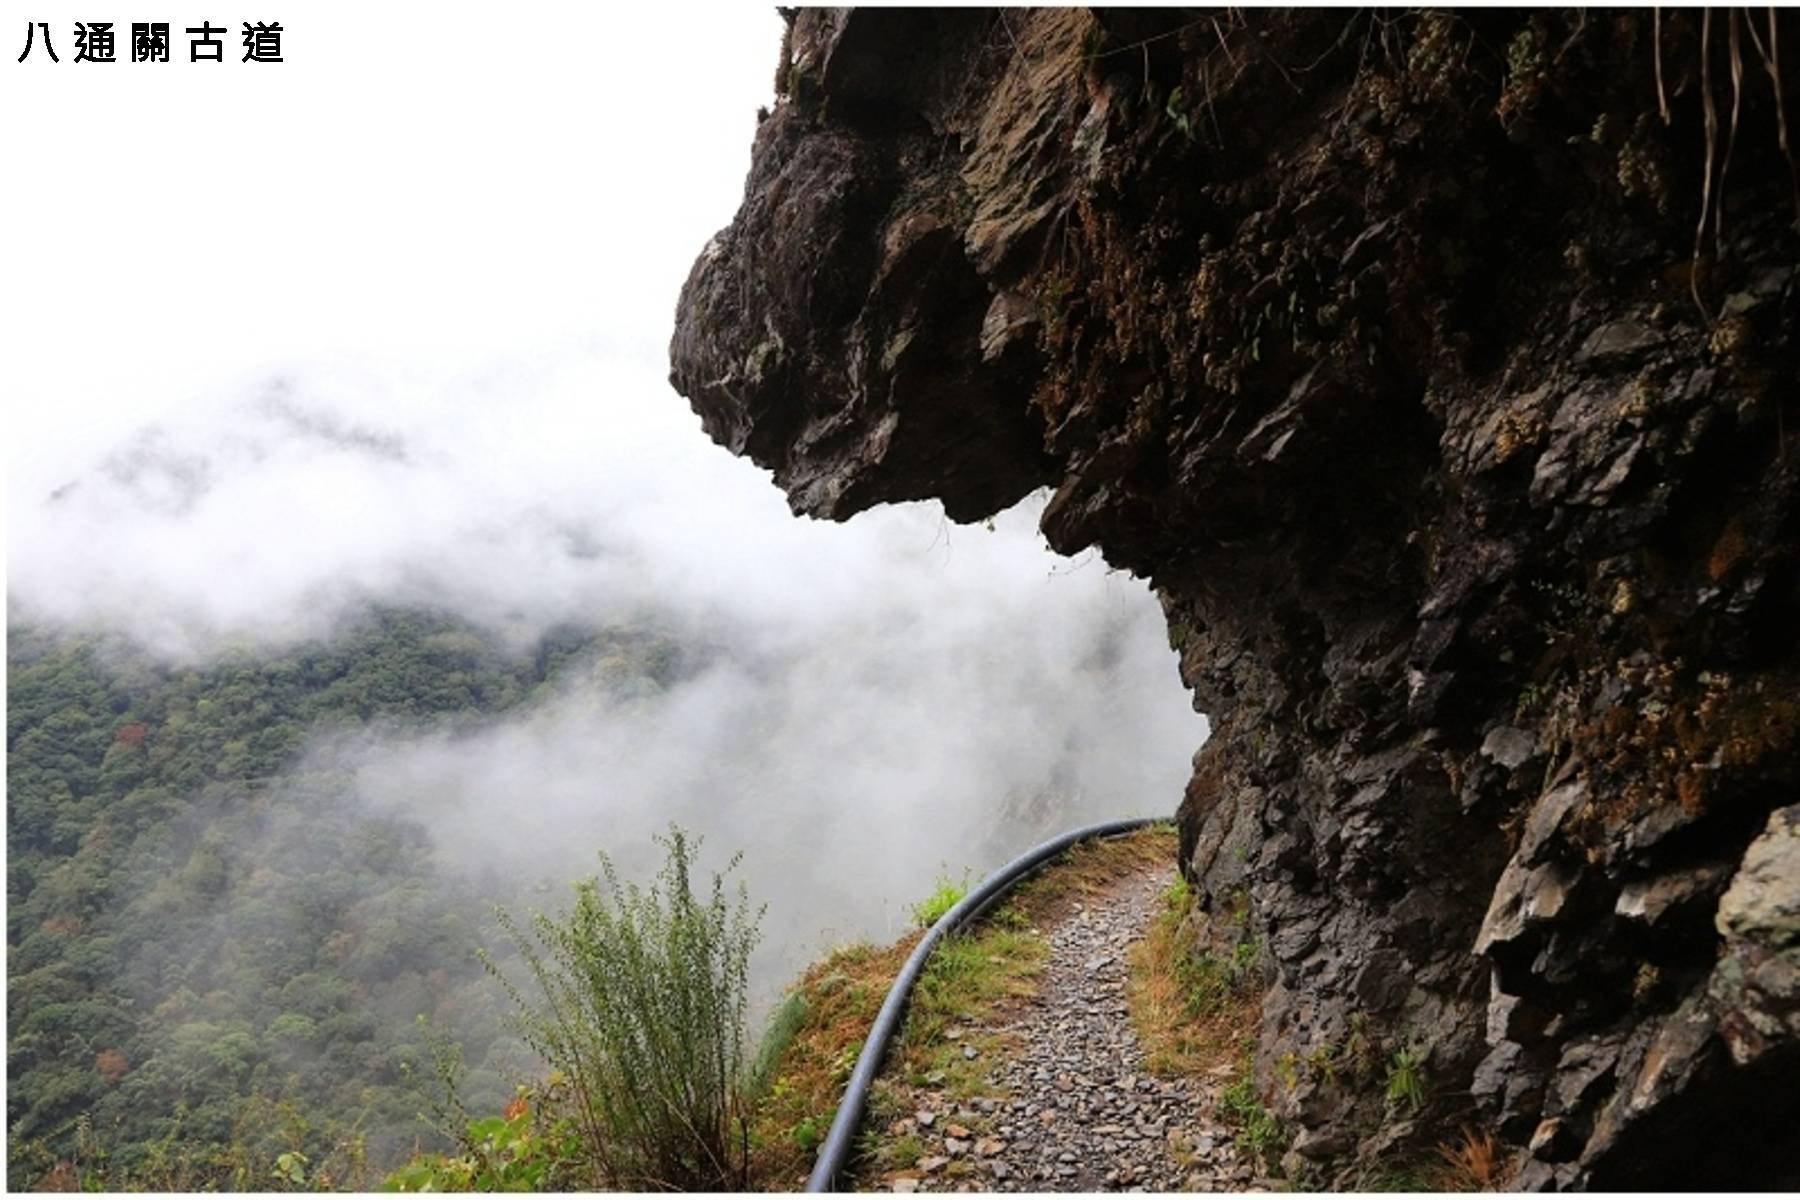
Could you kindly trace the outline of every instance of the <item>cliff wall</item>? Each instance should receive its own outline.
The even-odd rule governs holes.
[[[1255,1062],[1265,1095],[1294,1132],[1290,1174],[1340,1184],[1467,1121],[1489,1125],[1521,1153],[1520,1187],[1800,1185],[1800,757],[1800,577],[1797,573],[1796,188],[1786,146],[1780,41],[1800,38],[1791,13],[1155,10],[802,10],[792,23],[739,215],[703,252],[681,297],[672,378],[719,443],[772,469],[797,513],[842,520],[879,502],[937,497],[955,520],[976,520],[1049,487],[1043,532],[1065,554],[1092,546],[1157,589],[1196,704],[1214,723],[1179,809],[1184,867],[1215,916],[1210,937],[1258,942],[1270,978]],[[1417,1098],[1387,1096],[1396,1069],[1418,1078]]]

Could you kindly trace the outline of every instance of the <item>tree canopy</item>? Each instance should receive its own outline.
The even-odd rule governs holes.
[[[527,1047],[504,1032],[503,1005],[473,953],[491,940],[490,904],[514,897],[480,894],[433,867],[426,796],[403,815],[357,803],[350,773],[308,749],[328,734],[380,725],[458,731],[540,699],[577,669],[618,689],[666,686],[683,667],[680,649],[659,635],[620,629],[557,628],[522,653],[449,616],[380,608],[338,636],[271,653],[244,647],[201,665],[169,665],[121,638],[10,624],[8,629],[8,1184],[30,1188],[54,1170],[107,1186],[262,1188],[278,1155],[304,1154],[314,1183],[359,1185],[433,1137],[418,1121],[432,1061],[418,1021],[462,1046],[469,1101],[497,1109],[533,1062]]]

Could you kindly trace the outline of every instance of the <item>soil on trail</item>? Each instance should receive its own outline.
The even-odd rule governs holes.
[[[1233,1147],[1231,1135],[1213,1115],[1224,1080],[1160,1079],[1150,1075],[1129,1017],[1125,988],[1128,950],[1148,926],[1171,869],[1160,866],[1135,871],[1041,924],[1051,950],[1036,993],[996,1028],[1016,1049],[996,1059],[987,1075],[993,1092],[964,1105],[919,1093],[920,1109],[888,1132],[917,1138],[926,1151],[914,1168],[879,1180],[876,1186],[895,1191],[1089,1191],[1246,1190],[1255,1174]]]

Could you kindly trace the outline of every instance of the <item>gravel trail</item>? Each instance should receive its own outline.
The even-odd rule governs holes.
[[[1256,1176],[1232,1145],[1232,1136],[1213,1115],[1222,1080],[1160,1080],[1149,1074],[1129,1017],[1125,992],[1128,947],[1146,930],[1171,871],[1161,866],[1123,876],[1108,891],[1044,927],[1051,951],[1037,994],[1003,1028],[1018,1037],[1018,1053],[995,1062],[989,1074],[996,1095],[943,1111],[921,1108],[906,1124],[927,1150],[909,1176],[884,1181],[894,1191],[1092,1191],[1247,1190]]]

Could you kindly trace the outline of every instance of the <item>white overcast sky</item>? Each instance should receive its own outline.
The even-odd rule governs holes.
[[[456,585],[521,584],[528,565],[480,561],[472,521],[504,552],[519,541],[498,511],[527,509],[559,529],[577,509],[606,518],[607,490],[657,507],[694,506],[722,488],[757,500],[713,509],[713,526],[752,519],[771,529],[779,500],[751,468],[707,447],[694,417],[663,383],[673,307],[690,261],[738,203],[759,105],[768,103],[782,22],[768,6],[465,5],[308,3],[250,9],[204,1],[160,9],[36,3],[0,26],[0,69],[9,171],[4,325],[9,598],[81,620],[134,618],[233,630],[311,603],[327,583],[390,591],[431,552],[454,548],[464,569]],[[259,403],[277,390],[312,417],[405,444],[411,472],[298,449]],[[169,19],[176,46],[169,64],[74,62],[76,19]],[[243,20],[281,21],[286,62],[240,62]],[[187,62],[185,28],[205,20],[229,27],[225,63]],[[61,62],[45,57],[41,36],[23,63],[28,17],[47,19]],[[184,491],[197,473],[207,492],[191,506]],[[743,529],[713,541],[742,546]],[[45,500],[75,482],[65,504]]]
[[[183,0],[152,10],[110,0],[33,0],[0,25],[0,109],[6,158],[1,389],[6,408],[8,610],[122,627],[172,652],[204,650],[220,635],[295,637],[371,597],[442,603],[525,632],[548,621],[655,607],[792,626],[899,597],[987,593],[996,614],[1024,593],[1079,625],[1116,621],[1120,604],[1158,624],[1143,584],[1050,555],[1033,529],[1037,500],[988,531],[948,531],[935,504],[886,509],[840,527],[792,519],[764,472],[713,447],[665,380],[673,307],[692,260],[739,203],[759,107],[770,103],[782,21],[764,5],[298,3],[257,8]],[[76,18],[113,20],[120,62],[76,62]],[[169,20],[173,62],[129,62],[133,18]],[[242,22],[281,22],[285,62],[240,62]],[[188,62],[186,29],[203,21],[227,27],[225,62]]]
[[[141,420],[253,372],[333,358],[474,362],[572,338],[602,336],[660,366],[677,289],[706,235],[729,219],[741,190],[758,105],[769,102],[781,20],[766,6],[381,4],[280,0],[253,8],[201,0],[155,5],[32,2],[0,22],[6,158],[6,395],[12,464],[31,464],[85,427]],[[167,17],[177,32],[170,64],[74,64],[73,21]],[[237,62],[240,21],[281,20],[287,61],[273,65]],[[183,27],[206,19],[232,27],[225,64],[185,62]],[[28,17],[48,20],[61,63],[47,61],[40,45],[20,64]]]
[[[425,798],[447,855],[458,845],[452,813],[512,810],[533,864],[559,828],[574,850],[696,807],[729,844],[766,849],[754,871],[788,880],[780,924],[808,939],[822,910],[856,933],[897,912],[941,863],[986,867],[1076,818],[1173,811],[1205,727],[1179,683],[1159,609],[1142,581],[1048,553],[1030,501],[986,528],[949,529],[935,504],[881,509],[840,526],[794,519],[765,473],[712,445],[665,377],[673,307],[692,260],[739,203],[759,106],[770,102],[781,20],[764,6],[438,4],[83,0],[79,6],[30,0],[0,24],[0,111],[5,159],[0,386],[6,406],[8,615],[118,628],[179,658],[235,641],[317,635],[369,597],[443,605],[522,637],[559,619],[654,625],[731,651],[728,660],[618,723],[619,744],[582,735],[594,722],[582,696],[503,723],[476,742],[371,750],[393,777],[377,791]],[[168,19],[176,28],[176,62],[73,63],[73,19]],[[287,62],[240,63],[236,34],[241,20],[282,21]],[[204,18],[233,30],[225,63],[187,63],[183,28]],[[23,50],[27,18],[49,21],[61,63]],[[839,880],[833,862],[879,859],[879,874]],[[818,852],[803,870],[781,858],[802,841]],[[491,818],[479,817],[471,840],[492,853]]]
[[[1023,586],[1094,621],[1108,604],[1154,610],[1141,584],[1048,554],[1027,504],[992,533],[946,530],[936,504],[884,510],[842,527],[793,520],[764,472],[713,447],[665,378],[674,304],[692,260],[739,203],[759,107],[770,103],[782,20],[764,5],[308,3],[256,8],[186,0],[159,8],[33,0],[0,25],[0,115],[5,134],[4,378],[9,608],[118,626],[174,651],[203,649],[216,634],[297,636],[364,596],[430,600],[521,625],[650,605],[800,627],[875,599],[989,588],[996,613]],[[173,62],[130,63],[127,44],[134,17],[171,22]],[[113,19],[120,62],[75,62],[75,19]],[[241,62],[240,26],[245,20],[282,22],[283,63]],[[225,62],[188,62],[186,29],[203,21],[227,27]],[[48,59],[40,29],[26,61],[17,61],[34,20],[46,21],[61,61]]]

